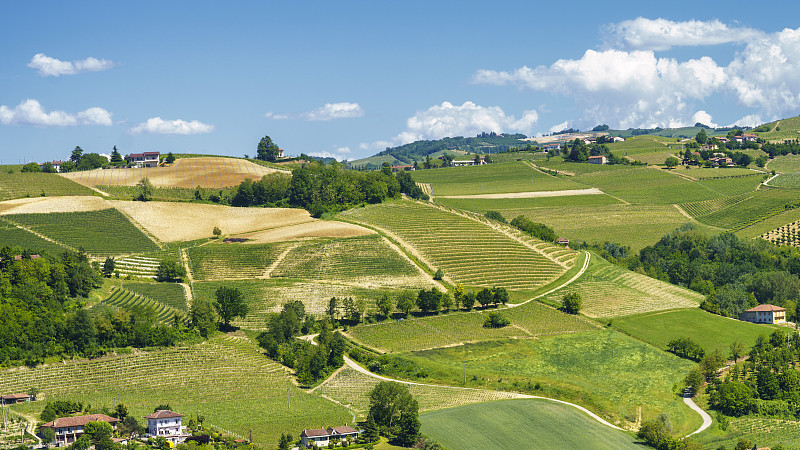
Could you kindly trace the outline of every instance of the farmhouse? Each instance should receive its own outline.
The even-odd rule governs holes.
[[[181,418],[184,415],[168,410],[159,410],[145,417],[148,420],[147,437],[163,437],[169,442],[173,444],[183,443],[189,435],[185,433],[185,427],[181,423]]]
[[[756,141],[757,139],[757,135],[748,133],[744,133],[742,136],[742,138],[746,141]]]
[[[60,172],[61,166],[63,163],[63,161],[53,161],[49,163],[51,164],[51,166],[57,171],[55,172]],[[41,163],[43,164],[39,164],[40,169],[43,170],[46,163]]]
[[[547,144],[543,145],[542,149],[545,151],[556,150],[560,150],[561,146],[560,143],[554,143],[552,144]]]
[[[739,320],[755,323],[768,323],[772,324],[777,323],[786,323],[786,309],[770,304],[762,304],[745,311],[739,315]]]
[[[602,165],[607,164],[608,161],[606,156],[600,155],[596,156],[591,156],[588,158],[588,162],[594,164],[600,164]]]
[[[713,157],[715,158],[710,158],[709,161],[713,163],[713,165],[717,166],[721,165],[732,166],[736,164],[733,161],[730,157]]]
[[[463,160],[454,160],[451,162],[451,166],[464,166],[481,165],[486,164],[486,163],[483,156],[479,156],[479,162],[475,163],[477,162],[473,159]]]
[[[354,442],[361,432],[348,426],[340,426],[326,429],[322,428],[318,429],[303,430],[301,434],[301,445],[310,448],[313,446],[319,447],[326,446],[333,440],[337,439],[343,442]]]
[[[568,246],[569,244],[569,239],[561,237],[562,238],[558,238],[556,242],[557,242],[558,245]]]
[[[146,152],[142,153],[130,154],[126,156],[126,161],[128,165],[139,168],[144,167],[157,167],[159,163],[160,152]]]
[[[88,423],[102,421],[110,424],[113,429],[120,420],[103,414],[92,414],[88,415],[70,417],[58,418],[41,426],[40,429],[47,428],[53,429],[55,433],[55,442],[58,444],[68,444],[72,443],[80,437],[83,433],[84,426]]]
[[[0,403],[7,405],[18,403],[28,402],[31,401],[31,397],[26,394],[10,394],[8,395],[0,396]]]

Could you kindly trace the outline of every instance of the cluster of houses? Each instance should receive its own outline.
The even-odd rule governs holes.
[[[160,152],[145,152],[141,153],[134,153],[130,154],[125,157],[126,167],[140,168],[149,167],[157,167],[160,162]],[[48,163],[58,172],[61,172],[62,165],[64,164],[64,161],[52,161]],[[48,162],[39,164],[40,169],[43,169]]]
[[[187,427],[182,425],[182,414],[169,410],[158,410],[144,418],[148,421],[146,433],[141,438],[163,438],[172,446],[194,439],[187,431]],[[116,429],[119,419],[102,414],[90,414],[78,416],[59,418],[41,425],[40,430],[47,428],[54,430],[55,442],[56,446],[64,446],[74,443],[84,432],[84,427],[90,422],[102,421],[110,424],[112,429]],[[348,426],[339,426],[330,428],[310,429],[304,429],[300,435],[301,445],[308,448],[325,446],[338,443],[345,445],[356,442],[361,431]],[[30,396],[23,394],[1,396],[7,404],[30,400]],[[114,439],[124,445],[127,440],[123,439]]]

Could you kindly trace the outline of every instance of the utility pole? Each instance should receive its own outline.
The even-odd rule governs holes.
[[[289,396],[290,392],[290,388],[287,388],[287,408],[289,412],[291,411],[290,402],[290,398]]]

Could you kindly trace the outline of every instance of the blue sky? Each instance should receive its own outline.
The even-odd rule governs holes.
[[[697,121],[715,125],[752,124],[800,114],[800,7],[789,4],[670,2],[668,8],[643,2],[550,2],[542,5],[537,2],[238,2],[171,1],[165,2],[8,2],[0,8],[0,159],[4,164],[65,158],[77,144],[87,152],[109,153],[115,144],[123,153],[150,151],[236,155],[254,154],[258,139],[267,134],[290,154],[306,153],[356,159],[405,142],[490,131],[538,134],[568,126],[586,129],[602,122],[619,128],[693,124]]]

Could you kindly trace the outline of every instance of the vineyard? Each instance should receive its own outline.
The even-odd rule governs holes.
[[[774,170],[778,173],[786,174],[800,172],[800,155],[795,155],[790,154],[776,157],[768,162],[766,168],[770,170]]]
[[[408,202],[395,202],[355,209],[340,213],[343,218],[372,224],[391,231],[415,248],[436,268],[441,268],[446,276],[458,283],[468,286],[500,286],[510,289],[532,289],[545,284],[561,275],[565,269],[539,253],[485,224],[423,204]]]
[[[152,196],[153,200],[170,201],[195,200],[195,189],[172,187],[154,187]],[[100,185],[97,188],[104,192],[109,194],[113,198],[130,200],[137,198],[141,192],[139,187],[134,186]],[[207,198],[208,194],[205,195],[205,189],[201,189],[201,196]]]
[[[0,218],[0,248],[7,246],[11,247],[18,246],[24,249],[30,249],[36,252],[44,252],[52,254],[60,253],[67,249],[63,246],[58,244],[44,239],[26,230],[20,228]]]
[[[0,201],[25,197],[56,196],[90,196],[95,194],[91,189],[74,182],[66,179],[56,174],[40,173],[23,173],[0,173]]]
[[[579,293],[584,301],[581,313],[593,318],[604,317],[616,317],[647,312],[679,308],[697,307],[705,296],[698,293],[612,265],[599,258],[593,258],[589,269],[574,283],[546,297],[544,301],[557,306],[566,293]]]
[[[140,308],[151,309],[154,313],[160,323],[169,324],[173,323],[177,315],[179,320],[185,322],[187,318],[185,303],[183,309],[177,309],[161,301],[128,290],[126,285],[126,288],[119,288],[114,291],[111,296],[103,300],[102,303],[116,307],[129,310]]]
[[[96,408],[124,403],[136,418],[151,413],[156,405],[168,403],[175,410],[187,416],[201,414],[206,417],[206,426],[212,425],[230,430],[242,437],[248,437],[251,429],[254,442],[261,447],[274,445],[282,432],[297,435],[305,428],[351,424],[351,417],[346,409],[322,398],[302,391],[293,385],[285,369],[262,355],[255,346],[245,339],[223,336],[202,344],[88,360],[70,361],[30,369],[24,367],[0,372],[0,392],[25,392],[32,386],[40,388],[45,399],[78,401]],[[43,401],[23,405],[36,413],[44,407]],[[268,415],[269,426],[264,426],[265,414]]]
[[[123,215],[114,208],[104,210],[66,213],[32,214],[20,214],[4,216],[6,220],[31,229],[60,243],[65,244],[75,249],[82,248],[90,255],[103,256],[133,253],[158,250],[158,246],[137,228]]]
[[[700,218],[732,206],[750,198],[755,194],[753,193],[746,193],[735,196],[724,197],[697,202],[679,204],[679,206],[690,215],[695,218]]]
[[[483,324],[488,314],[495,310],[479,311],[468,313],[452,313],[395,322],[391,321],[354,327],[347,332],[351,337],[367,346],[389,352],[415,351],[455,345],[465,342],[472,342],[511,337],[535,337],[585,331],[596,329],[596,325],[584,318],[566,314],[536,302],[531,302],[522,306],[499,311],[511,321],[511,325],[503,328],[484,328]]]
[[[796,189],[800,188],[800,172],[796,172],[794,173],[780,174],[769,182],[769,186],[780,188],[792,189]]]
[[[795,221],[793,222],[782,226],[769,232],[765,233],[760,236],[764,239],[777,245],[783,245],[800,246],[800,221]]]
[[[800,421],[775,418],[769,418],[753,416],[746,416],[738,418],[731,418],[728,433],[722,437],[717,434],[707,434],[696,439],[707,448],[735,447],[739,439],[743,437],[757,443],[761,447],[770,446],[774,448],[781,443],[786,450],[800,450]]]
[[[227,243],[219,242],[188,249],[188,253],[193,277],[197,280],[213,280],[255,278],[263,277],[270,266],[284,250],[288,244],[284,243],[243,245],[235,243]]]
[[[185,290],[180,284],[162,282],[158,283],[152,282],[124,282],[123,288],[139,295],[152,299],[169,307],[177,311],[188,312],[188,308]]]
[[[724,208],[696,218],[706,224],[726,229],[740,229],[785,211],[788,205],[794,205],[797,201],[797,193],[789,190],[771,189],[761,189],[751,196],[747,197]]]
[[[115,273],[118,273],[122,277],[129,276],[139,278],[156,278],[158,266],[159,266],[160,262],[159,260],[151,257],[139,256],[122,257],[115,260]]]

